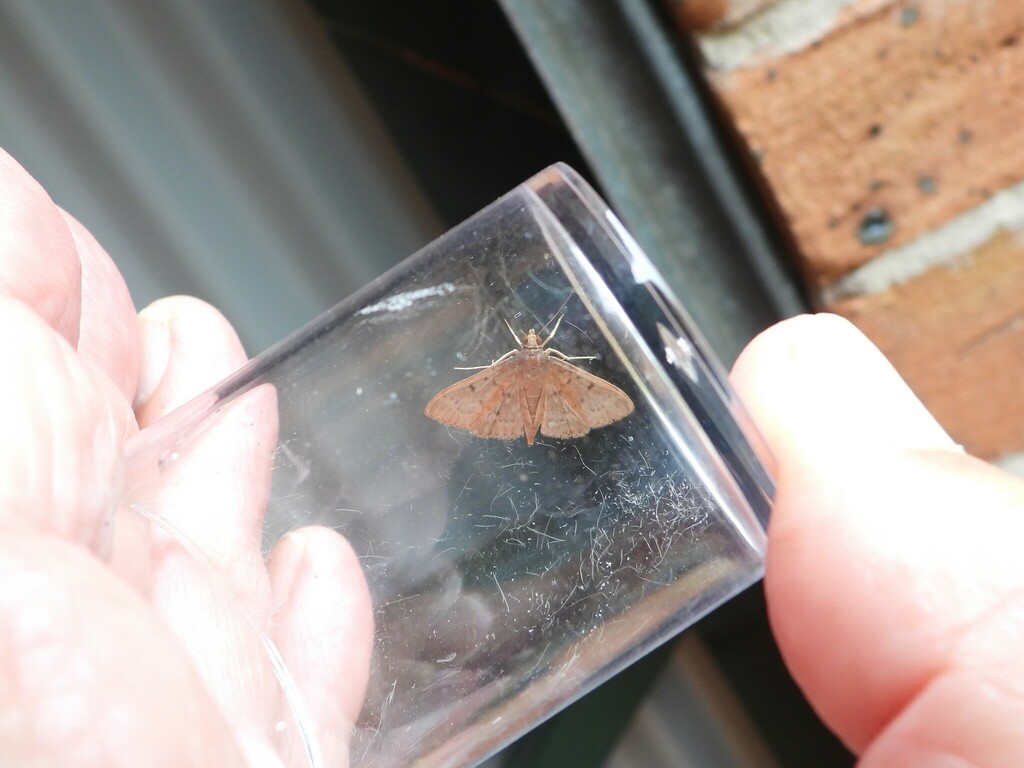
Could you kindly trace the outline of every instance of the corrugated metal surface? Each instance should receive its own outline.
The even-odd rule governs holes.
[[[235,323],[251,352],[269,345],[440,233],[441,226],[399,159],[331,45],[304,3],[283,0],[77,3],[60,0],[17,0],[0,4],[0,144],[41,180],[57,201],[91,228],[119,264],[139,306],[168,293],[193,293],[214,302]]]

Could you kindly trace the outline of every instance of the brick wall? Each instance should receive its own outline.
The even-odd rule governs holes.
[[[1024,453],[1024,0],[664,0],[679,24],[696,35],[715,92],[732,118],[790,226],[799,250],[800,268],[819,308],[849,317],[873,339],[952,434],[974,454],[1011,463]]]

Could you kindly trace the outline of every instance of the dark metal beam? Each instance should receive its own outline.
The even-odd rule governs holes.
[[[780,318],[803,311],[806,306],[785,268],[784,245],[757,198],[708,102],[697,64],[682,53],[681,45],[646,0],[499,0],[607,196],[650,257],[659,266],[725,363],[730,363],[756,332]]]

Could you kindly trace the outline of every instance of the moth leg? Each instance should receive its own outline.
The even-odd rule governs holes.
[[[551,332],[545,340],[541,342],[541,347],[544,347],[548,343],[549,343],[556,333],[560,324],[564,318],[564,315],[560,315],[553,328]]]
[[[454,370],[481,370],[489,368],[505,360],[520,350],[511,350],[489,364],[488,365],[469,367],[453,367]]]
[[[556,349],[549,349],[545,351],[550,355],[551,355],[565,361],[577,361],[582,360],[591,361],[597,359],[597,356],[568,356]]]
[[[504,321],[510,332],[513,336],[519,346],[522,347],[522,342],[518,335],[516,334],[508,320],[503,318]]]

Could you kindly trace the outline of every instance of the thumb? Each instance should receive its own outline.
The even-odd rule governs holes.
[[[851,323],[833,314],[799,316],[771,328],[752,342],[737,361],[731,378],[773,451],[813,451],[816,443],[855,440],[906,448],[959,449],[955,442],[949,437],[880,352]]]
[[[852,749],[863,754],[862,766],[937,765],[954,758],[973,765],[1022,764],[1024,756],[1024,662],[1018,659],[1024,628],[1024,574],[1016,544],[1024,533],[1024,482],[963,454],[879,353],[854,327],[839,318],[823,315],[782,322],[753,341],[736,364],[732,380],[777,459],[778,492],[770,526],[765,585],[771,623],[787,665],[820,715]]]

